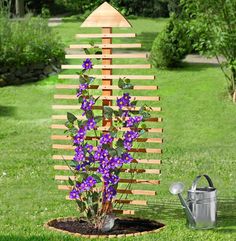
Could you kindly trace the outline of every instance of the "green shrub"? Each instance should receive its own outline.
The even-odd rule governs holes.
[[[9,67],[12,66],[22,66],[34,63],[42,63],[59,62],[63,60],[64,56],[64,47],[58,39],[57,35],[53,31],[48,25],[47,20],[42,19],[38,17],[36,18],[26,17],[25,19],[18,21],[12,21],[7,18],[2,16],[0,19],[0,65]]]
[[[31,81],[36,81],[46,76],[52,72],[57,72],[60,65],[64,60],[65,53],[63,44],[61,43],[56,34],[52,29],[48,27],[48,21],[39,17],[35,18],[28,16],[22,20],[17,21],[11,20],[5,15],[0,15],[0,86],[15,84],[19,84]]]
[[[166,27],[156,38],[153,43],[151,54],[151,60],[154,66],[163,68],[172,67],[176,67],[180,65],[181,61],[192,49],[191,44],[191,40],[188,36],[188,28],[185,22],[181,20],[179,20],[174,17],[172,17]]]

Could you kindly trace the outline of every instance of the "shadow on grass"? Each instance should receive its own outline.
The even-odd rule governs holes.
[[[217,223],[217,227],[214,231],[221,233],[236,233],[236,198],[219,198],[218,201],[218,208],[217,215],[218,213]],[[152,219],[154,214],[156,216],[158,213],[158,219],[161,220],[175,220],[186,219],[183,209],[181,208],[181,204],[176,202],[166,202],[162,204],[150,203],[145,207],[141,210],[137,209],[137,214]]]
[[[156,32],[141,32],[141,33],[137,35],[136,39],[140,42],[142,43],[142,50],[145,51],[151,51],[152,46],[153,42],[158,35],[158,33]]]
[[[231,199],[229,198],[222,198],[218,200],[218,220],[217,224],[218,228],[216,231],[218,232],[225,233],[236,233],[236,198]]]
[[[26,237],[14,235],[0,235],[0,240],[3,241],[46,241],[51,240],[50,237],[36,236],[32,235],[31,237]]]
[[[14,116],[16,111],[16,108],[13,106],[4,106],[0,105],[0,117]]]

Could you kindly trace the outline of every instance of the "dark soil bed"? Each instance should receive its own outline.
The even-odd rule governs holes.
[[[115,220],[115,224],[113,228],[113,229],[108,232],[102,232],[93,228],[94,227],[90,225],[85,221],[80,219],[72,218],[66,218],[64,219],[57,219],[53,220],[48,223],[48,226],[57,229],[66,231],[72,233],[78,233],[84,235],[111,235],[128,234],[144,232],[150,232],[158,229],[162,227],[164,227],[164,225],[155,221],[145,220],[147,219],[131,218],[118,218]]]

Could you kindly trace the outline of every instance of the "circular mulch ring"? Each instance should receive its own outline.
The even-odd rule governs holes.
[[[109,232],[105,232],[99,231],[95,229],[84,220],[71,217],[66,218],[59,218],[51,220],[45,224],[45,227],[53,230],[58,231],[76,236],[91,238],[105,237],[106,238],[122,237],[129,236],[136,236],[160,231],[166,226],[163,224],[158,222],[145,219],[133,218],[116,218],[114,227]]]

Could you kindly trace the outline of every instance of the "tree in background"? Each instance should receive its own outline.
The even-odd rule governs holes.
[[[185,13],[189,17],[190,21],[191,34],[198,38],[194,44],[194,48],[202,54],[209,56],[214,56],[216,57],[225,76],[227,80],[228,84],[228,88],[229,94],[233,97],[233,101],[236,101],[236,0],[197,0],[199,1],[191,0],[182,0],[183,8]],[[220,61],[220,56],[224,57],[225,61]]]
[[[25,11],[24,0],[15,0],[15,6],[16,16],[21,17],[23,17],[25,13]]]

